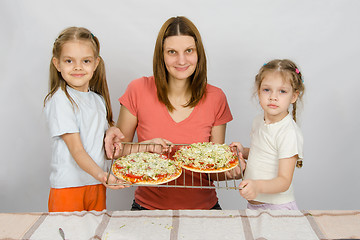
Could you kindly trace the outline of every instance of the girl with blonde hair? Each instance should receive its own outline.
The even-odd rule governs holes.
[[[106,185],[107,176],[105,162],[105,156],[103,148],[103,138],[108,127],[113,125],[112,114],[108,89],[106,79],[104,62],[100,56],[100,47],[98,39],[87,29],[79,27],[71,27],[62,31],[53,44],[53,54],[50,64],[50,90],[44,100],[45,110],[51,138],[52,150],[52,155],[50,181],[51,185],[48,206],[50,212],[94,210],[101,211],[106,208]],[[111,175],[110,182],[115,183],[116,179]]]
[[[290,60],[286,59],[283,60],[277,59],[269,62],[263,65],[256,76],[255,81],[255,91],[258,97],[263,113],[256,117],[253,122],[251,134],[251,143],[250,148],[245,148],[238,142],[232,144],[240,149],[243,156],[247,161],[244,179],[240,184],[240,193],[248,202],[248,209],[285,209],[294,210],[298,209],[295,199],[292,182],[295,166],[302,167],[303,151],[303,136],[301,131],[296,123],[297,103],[302,98],[305,89],[301,72],[296,64]],[[292,113],[289,112],[292,104]]]

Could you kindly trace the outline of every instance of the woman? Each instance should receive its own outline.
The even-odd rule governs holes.
[[[130,83],[124,95],[119,99],[121,107],[117,125],[118,129],[114,127],[108,130],[105,140],[107,155],[112,158],[114,146],[118,146],[122,132],[125,136],[122,141],[132,141],[136,130],[139,142],[145,142],[158,143],[164,146],[171,143],[188,144],[199,142],[207,142],[224,143],[225,139],[226,123],[233,119],[225,96],[222,90],[207,83],[207,72],[205,51],[198,30],[190,20],[184,17],[172,17],[164,23],[158,35],[154,52],[153,65],[154,77],[143,77],[135,80]],[[215,189],[152,187],[138,187],[136,191],[132,210],[153,209],[220,209]],[[186,184],[191,186],[191,174],[188,170],[176,180],[181,183],[186,173]],[[202,183],[207,186],[210,182],[206,174],[202,174]]]

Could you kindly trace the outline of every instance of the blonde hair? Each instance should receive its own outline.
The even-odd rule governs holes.
[[[263,65],[260,69],[258,73],[255,78],[255,90],[254,94],[256,94],[260,89],[261,84],[263,79],[265,78],[266,74],[274,72],[279,72],[282,76],[285,81],[289,81],[292,87],[293,92],[299,92],[298,98],[301,102],[305,89],[302,75],[299,69],[296,64],[292,61],[288,59],[275,59]],[[296,123],[297,100],[293,104],[292,117]],[[298,161],[296,167],[300,168],[302,167],[302,160]]]
[[[302,75],[295,63],[290,60],[286,59],[281,60],[279,59],[275,59],[263,65],[260,69],[258,73],[255,78],[255,94],[259,91],[262,81],[265,77],[267,73],[274,72],[279,72],[282,76],[284,80],[289,81],[292,87],[293,91],[299,93],[298,99],[302,100],[305,88],[302,77]],[[296,116],[297,104],[296,106],[297,100],[293,104],[293,108],[292,115],[295,122],[296,120]]]
[[[165,65],[164,56],[164,42],[167,37],[174,36],[190,36],[194,38],[198,59],[195,71],[190,78],[190,83],[191,97],[188,103],[183,107],[195,107],[204,95],[206,91],[207,81],[207,74],[206,57],[205,52],[199,31],[193,23],[188,18],[181,16],[176,17],[172,17],[165,22],[159,31],[155,46],[153,60],[153,72],[157,89],[157,95],[160,102],[164,103],[170,112],[175,109],[168,98],[168,72]]]
[[[52,56],[50,63],[49,93],[46,96],[44,100],[44,106],[48,99],[52,97],[59,87],[64,91],[71,103],[76,105],[74,101],[69,94],[66,89],[67,83],[63,78],[60,72],[58,72],[53,62],[53,58],[59,59],[61,54],[62,49],[65,43],[75,40],[87,41],[91,43],[95,57],[100,59],[99,63],[94,73],[92,78],[89,83],[89,89],[94,92],[100,95],[104,98],[107,112],[107,121],[111,127],[114,123],[112,119],[112,112],[111,105],[108,88],[106,78],[105,67],[104,62],[100,55],[100,44],[97,37],[92,34],[88,29],[81,27],[70,27],[63,30],[55,41],[53,45]]]

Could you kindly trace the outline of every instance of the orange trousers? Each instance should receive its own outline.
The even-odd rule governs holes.
[[[63,188],[59,189],[55,188],[51,188],[49,196],[48,207],[49,212],[60,212],[83,211],[92,211],[90,210],[101,211],[106,209],[106,187],[101,184],[96,185],[90,185],[78,187]]]

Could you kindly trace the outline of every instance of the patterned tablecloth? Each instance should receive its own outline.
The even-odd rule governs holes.
[[[360,239],[360,211],[314,211],[283,211],[221,210],[157,210],[153,211],[116,211],[60,213],[0,213],[0,239],[49,239],[53,240],[62,239],[59,233],[59,228],[63,229],[66,239],[72,240],[91,239],[117,240],[122,239],[154,239],[158,240],[165,239],[219,239],[223,240],[230,239],[258,239],[291,240],[300,239],[304,240],[319,239]]]

